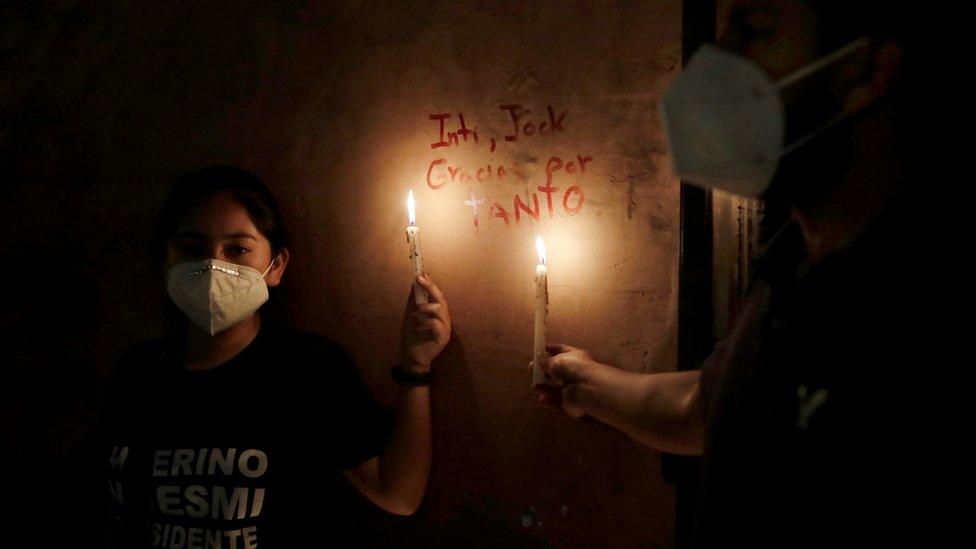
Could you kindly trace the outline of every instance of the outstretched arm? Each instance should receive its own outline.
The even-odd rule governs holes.
[[[429,474],[431,458],[431,420],[428,387],[401,387],[398,392],[393,432],[382,455],[370,459],[357,467],[344,471],[345,475],[360,492],[376,505],[388,512],[399,515],[412,515],[418,508],[424,495]]]
[[[546,347],[553,356],[541,360],[540,364],[558,385],[535,385],[541,404],[574,417],[589,415],[626,433],[638,441],[661,451],[677,454],[698,455],[702,453],[704,425],[700,388],[700,371],[641,374],[633,373],[597,362],[588,352],[566,345],[551,345]]]
[[[398,391],[393,432],[383,453],[354,468],[345,471],[346,476],[365,496],[382,509],[398,515],[414,514],[421,502],[427,485],[431,461],[431,420],[429,386],[401,386]],[[416,280],[427,292],[430,302],[417,304],[409,297],[404,315],[401,346],[401,366],[409,371],[421,373],[430,371],[432,361],[444,348],[451,336],[451,320],[446,301],[441,291],[430,279],[429,275],[422,275]]]

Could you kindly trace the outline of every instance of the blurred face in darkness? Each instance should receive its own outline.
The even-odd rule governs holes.
[[[778,80],[817,58],[815,15],[810,7],[796,0],[739,0],[730,3],[727,16],[728,26],[718,40],[718,45],[754,61],[774,80]]]
[[[816,13],[808,4],[797,0],[738,0],[730,3],[727,15],[728,24],[718,41],[718,45],[753,61],[776,82],[833,51],[819,51]],[[852,164],[852,120],[848,119],[781,158],[775,175],[764,198],[802,208],[814,203],[840,179]],[[845,100],[864,75],[867,52],[865,47],[781,90],[781,95],[785,111],[785,146],[810,134],[844,110]]]

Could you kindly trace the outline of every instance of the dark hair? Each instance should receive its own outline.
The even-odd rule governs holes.
[[[902,48],[902,57],[898,78],[901,98],[899,108],[892,116],[892,123],[898,136],[900,153],[907,163],[907,169],[913,172],[923,167],[917,160],[930,157],[920,151],[930,146],[933,128],[928,128],[930,115],[920,108],[933,100],[931,83],[938,68],[934,62],[937,42],[933,37],[942,32],[936,20],[941,12],[933,8],[919,10],[910,2],[890,2],[882,0],[842,1],[838,0],[805,0],[815,14],[818,37],[818,48],[822,54],[829,52],[860,36],[876,36],[885,41],[893,41]]]
[[[281,214],[276,201],[271,193],[258,177],[245,170],[230,166],[215,166],[197,170],[179,177],[172,188],[154,225],[152,244],[153,256],[158,266],[165,262],[168,241],[176,231],[180,223],[190,211],[212,197],[225,193],[245,208],[256,227],[270,242],[273,256],[287,245],[287,237]]]
[[[913,3],[878,0],[845,1],[833,0],[804,0],[812,10],[816,21],[817,44],[820,54],[826,54],[861,36],[870,36],[897,43],[902,49],[900,77],[908,86],[929,87],[932,60],[936,45],[935,35],[941,32],[939,23],[933,20],[933,14],[940,13],[937,9],[918,10]]]
[[[273,256],[280,252],[288,243],[284,222],[276,200],[261,180],[250,172],[233,166],[215,166],[197,170],[179,177],[167,197],[161,210],[154,223],[151,244],[154,264],[158,269],[165,265],[168,241],[174,234],[182,221],[193,209],[212,197],[225,194],[243,206],[258,230],[269,240]],[[269,301],[261,308],[274,320],[283,324],[289,324],[283,289],[280,285],[269,289]],[[172,329],[183,325],[184,316],[167,298],[163,317]]]
[[[861,37],[874,38],[867,51],[867,57],[877,54],[875,49],[889,42],[899,45],[901,56],[897,73],[892,76],[886,98],[832,126],[798,150],[782,157],[775,176],[764,196],[765,203],[774,205],[771,211],[784,204],[801,209],[809,208],[823,197],[828,188],[839,183],[839,170],[849,166],[855,155],[855,126],[864,113],[876,112],[884,107],[884,122],[891,130],[892,156],[900,160],[903,173],[898,185],[908,187],[926,181],[916,176],[927,168],[925,161],[933,155],[919,153],[930,145],[932,132],[921,130],[927,122],[927,117],[920,107],[932,81],[921,76],[929,64],[923,55],[930,46],[925,39],[926,30],[921,25],[922,19],[910,3],[886,2],[879,0],[848,1],[832,0],[800,0],[812,12],[818,57],[826,55]],[[820,111],[815,103],[806,108],[798,107],[788,114],[786,142],[793,142],[827,120],[830,113],[838,111],[840,105],[823,104]],[[865,70],[873,70],[871,63],[865,63]]]
[[[841,1],[837,0],[805,0],[806,4],[811,7],[816,18],[819,50],[823,53],[832,51],[861,36],[868,35],[878,35],[886,39],[892,39],[907,47],[913,47],[915,43],[914,37],[918,32],[915,28],[918,18],[917,10],[908,3],[889,2],[882,0]]]

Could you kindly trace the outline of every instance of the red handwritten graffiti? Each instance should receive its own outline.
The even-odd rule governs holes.
[[[432,178],[432,174],[436,166],[446,164],[447,160],[446,158],[439,158],[431,161],[427,171],[427,183],[431,188],[435,190],[440,188],[447,183],[446,178],[438,178],[436,184]]]
[[[517,224],[526,216],[537,221],[541,220],[543,211],[540,194],[544,196],[546,218],[552,218],[559,213],[559,205],[564,215],[576,215],[582,210],[585,203],[585,191],[575,176],[586,174],[589,163],[594,159],[590,156],[578,154],[570,161],[554,155],[547,160],[545,171],[545,183],[536,187],[537,192],[518,193],[513,196],[510,211],[494,198],[478,197],[469,187],[469,199],[463,203],[472,208],[474,226],[478,227],[480,223],[480,206],[490,202],[489,218],[502,219],[507,226],[512,218]],[[431,189],[438,190],[448,183],[485,183],[494,181],[527,182],[529,178],[520,166],[513,164],[507,169],[501,165],[486,165],[473,170],[450,164],[446,158],[439,158],[431,161],[427,174],[427,184]],[[571,185],[563,191],[554,182],[558,174],[572,177]]]
[[[488,218],[501,220],[508,226],[513,216],[516,223],[520,223],[523,215],[540,222],[543,213],[539,194],[544,196],[546,218],[550,219],[560,213],[559,205],[564,215],[577,215],[585,205],[584,189],[574,176],[586,174],[588,164],[593,158],[578,153],[572,160],[554,156],[548,159],[545,166],[545,183],[536,187],[534,192],[527,187],[524,192],[513,195],[510,211],[493,197],[477,197],[470,187],[473,183],[487,184],[497,182],[528,183],[530,178],[519,163],[493,163],[472,167],[452,164],[446,157],[435,158],[429,163],[426,175],[427,186],[437,191],[449,183],[469,184],[469,200],[463,202],[471,208],[475,229],[480,225],[480,207],[489,204]],[[519,104],[504,104],[497,107],[507,114],[511,124],[510,131],[499,140],[493,135],[488,135],[486,140],[490,152],[494,153],[499,143],[514,142],[522,139],[543,137],[565,132],[565,122],[569,110],[558,111],[548,104],[544,116],[534,116],[531,109]],[[462,112],[457,112],[456,121],[453,112],[431,113],[427,118],[437,124],[437,140],[430,143],[430,149],[457,147],[466,144],[477,145],[480,141],[477,125],[470,125]],[[553,182],[557,176],[570,176],[569,186],[563,190]]]
[[[468,184],[475,182],[483,183],[511,181],[527,181],[528,177],[523,168],[517,162],[508,165],[498,164],[490,164],[472,169],[450,164],[446,158],[438,158],[431,161],[428,167],[426,181],[430,189],[439,189],[449,182]]]
[[[490,213],[490,217],[503,219],[504,222],[507,226],[509,223],[509,214],[501,204],[497,202],[493,202],[492,207]]]
[[[557,116],[555,109],[550,105],[546,106],[547,116],[541,119],[530,117],[533,111],[518,104],[499,105],[499,109],[508,113],[512,126],[511,132],[504,136],[504,141],[513,142],[523,138],[534,136],[547,136],[565,131],[564,122],[569,110],[561,110]],[[432,113],[428,115],[429,120],[436,122],[438,130],[438,139],[429,145],[432,150],[445,147],[459,146],[466,143],[479,144],[480,140],[477,126],[469,127],[462,112],[457,112],[457,127],[453,129],[448,127],[448,121],[453,121],[453,113]],[[495,152],[497,145],[496,137],[489,135],[487,140],[490,152]]]
[[[563,199],[563,207],[566,213],[570,215],[576,215],[582,208],[585,201],[585,196],[582,188],[578,185],[573,185],[566,190]],[[571,207],[569,203],[570,198],[575,195],[577,197],[577,201],[576,205]]]
[[[453,117],[450,113],[429,114],[429,119],[437,121],[439,128],[439,140],[430,144],[430,149],[459,145],[462,141],[466,143],[470,138],[475,145],[479,142],[478,134],[476,129],[469,129],[466,125],[463,113],[458,113],[459,123],[459,128],[455,131],[446,131],[445,124],[446,120]]]
[[[529,215],[529,216],[538,221],[540,219],[540,215],[538,195],[532,192],[531,196],[533,203],[533,209],[530,209],[522,200],[520,195],[516,194],[514,197],[514,209],[516,222],[520,222],[520,213],[523,211]]]
[[[564,131],[563,123],[568,111],[564,110],[556,117],[554,110],[551,106],[547,106],[548,116],[548,120],[542,121],[523,121],[532,111],[524,108],[520,105],[513,104],[499,105],[500,109],[508,111],[513,125],[513,132],[503,137],[507,141],[517,141],[521,135],[527,137],[537,133],[543,136]]]

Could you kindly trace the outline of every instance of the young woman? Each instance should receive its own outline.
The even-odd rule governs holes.
[[[157,223],[156,250],[167,273],[167,293],[181,314],[182,328],[173,336],[136,345],[123,354],[107,393],[100,426],[109,464],[109,488],[122,545],[145,547],[284,547],[344,545],[351,530],[342,495],[349,483],[377,506],[393,514],[408,515],[416,510],[425,491],[431,459],[431,426],[428,383],[431,363],[450,339],[451,320],[443,295],[426,274],[416,280],[431,296],[428,304],[414,304],[409,296],[401,333],[401,362],[391,373],[400,385],[391,429],[377,408],[349,355],[336,343],[320,335],[300,332],[273,318],[262,306],[280,285],[290,259],[280,214],[272,195],[255,176],[236,168],[217,166],[182,176],[170,194]]]

